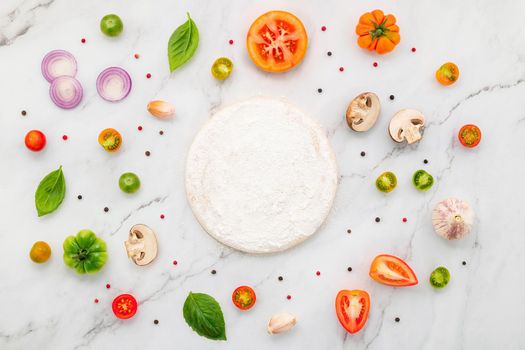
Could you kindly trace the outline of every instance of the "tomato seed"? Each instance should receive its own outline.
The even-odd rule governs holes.
[[[151,74],[149,73],[147,73],[146,76],[147,79],[150,79],[151,78]]]

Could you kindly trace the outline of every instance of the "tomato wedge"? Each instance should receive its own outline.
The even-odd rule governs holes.
[[[232,300],[236,307],[242,310],[247,310],[253,307],[256,301],[256,295],[254,291],[251,287],[247,286],[241,286],[236,288],[232,294]]]
[[[303,24],[296,16],[288,12],[282,11],[270,11],[260,16],[252,23],[247,36],[247,49],[250,56],[254,63],[260,68],[269,72],[286,72],[301,62],[305,55],[308,43],[307,33]]]
[[[337,316],[342,326],[350,333],[356,333],[364,327],[367,321],[370,307],[370,299],[369,295],[366,291],[358,290],[341,290],[337,295],[335,304]]]
[[[121,294],[114,299],[112,303],[112,309],[116,317],[122,319],[128,319],[132,317],[136,314],[138,306],[136,299],[132,295],[128,294]]]
[[[402,287],[416,285],[418,282],[416,275],[409,265],[399,258],[394,256],[385,254],[376,256],[372,262],[369,273],[370,277],[377,282],[385,285]]]

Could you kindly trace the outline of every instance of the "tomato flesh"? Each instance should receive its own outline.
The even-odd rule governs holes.
[[[35,152],[42,150],[45,146],[46,144],[46,138],[44,134],[40,131],[38,130],[31,130],[26,134],[25,139],[25,144],[28,149]]]
[[[136,299],[132,295],[128,294],[123,294],[116,297],[113,301],[112,305],[112,309],[116,317],[122,319],[128,319],[132,317],[136,314],[138,306]]]
[[[241,286],[236,288],[232,294],[232,300],[236,307],[242,310],[247,310],[253,307],[256,301],[256,295],[254,291],[251,287],[247,286]]]
[[[358,290],[341,290],[337,295],[335,304],[337,317],[342,326],[350,333],[356,333],[362,329],[367,322],[370,306],[370,299],[369,295],[366,291]]]
[[[284,72],[289,70],[301,62],[304,57],[307,47],[307,33],[302,23],[297,17],[290,13],[283,11],[271,11],[262,15],[254,21],[249,30],[247,38],[247,46],[249,54],[254,63],[260,68],[269,72]]]
[[[480,143],[481,137],[481,130],[476,125],[468,124],[463,126],[460,130],[458,134],[458,138],[461,144],[466,147],[471,148],[476,147]]]
[[[372,279],[379,283],[391,286],[399,286],[399,287],[416,285],[418,282],[416,275],[409,265],[399,258],[391,255],[379,255],[374,258],[370,268],[369,274]]]

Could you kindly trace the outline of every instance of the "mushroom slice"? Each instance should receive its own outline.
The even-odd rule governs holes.
[[[421,112],[413,109],[403,109],[395,114],[392,118],[389,125],[389,133],[392,139],[397,142],[400,143],[406,140],[409,145],[419,141],[422,137],[421,131],[425,123],[425,118]]]
[[[380,113],[380,101],[376,94],[369,92],[365,92],[354,98],[349,105],[346,112],[346,120],[350,128],[355,131],[362,132],[369,130],[376,122]]]
[[[128,257],[131,258],[136,265],[143,266],[148,264],[156,258],[157,254],[157,241],[156,236],[153,230],[147,226],[142,224],[136,224],[130,230],[128,239],[124,242]]]

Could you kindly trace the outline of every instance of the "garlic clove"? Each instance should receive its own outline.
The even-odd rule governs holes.
[[[432,222],[436,233],[440,236],[448,240],[453,240],[460,239],[466,236],[471,230],[474,219],[474,213],[470,206],[463,200],[455,198],[449,198],[437,204],[432,213]]]
[[[281,333],[289,330],[294,327],[297,322],[297,320],[295,316],[289,313],[280,313],[273,316],[270,320],[267,328],[270,335]]]
[[[154,116],[161,119],[165,119],[174,115],[175,111],[175,106],[170,103],[165,101],[159,100],[155,100],[148,103],[147,110]]]

